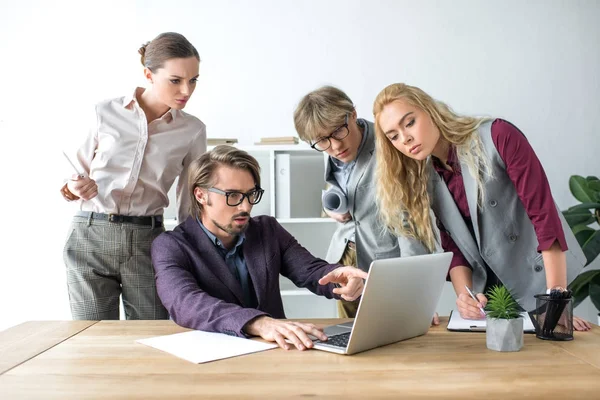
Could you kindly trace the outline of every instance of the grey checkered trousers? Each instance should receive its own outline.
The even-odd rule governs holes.
[[[164,232],[164,228],[112,222],[75,216],[73,219],[63,254],[67,272],[67,283],[72,317],[76,320],[90,320],[119,319],[119,297],[122,293],[124,313],[127,319],[141,319],[145,320],[168,319],[168,314],[157,294],[150,252],[151,243],[160,233]]]

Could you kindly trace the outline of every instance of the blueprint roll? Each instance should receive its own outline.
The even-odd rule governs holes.
[[[323,206],[326,210],[341,214],[345,214],[348,210],[348,204],[347,199],[345,195],[341,190],[336,187],[330,187],[329,189],[322,191],[322,202]]]

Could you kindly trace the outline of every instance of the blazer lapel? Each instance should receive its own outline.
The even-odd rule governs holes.
[[[375,143],[373,133],[372,131],[373,127],[372,125],[365,129],[364,134],[368,136],[365,140],[364,146],[361,151],[357,158],[351,178],[348,184],[348,193],[352,192],[354,198],[354,193],[362,177],[367,169],[366,167],[374,153],[375,149]]]
[[[267,272],[267,261],[261,234],[256,230],[256,225],[250,220],[250,225],[246,232],[246,238],[243,245],[243,254],[256,296],[259,310],[262,304],[267,304],[270,295],[266,292],[268,275]]]
[[[467,165],[461,162],[461,173],[463,181],[472,222],[474,232],[477,243],[478,248],[480,248],[480,233],[478,223],[478,217],[479,211],[477,201],[478,203],[478,191],[477,182],[475,178],[471,176],[470,172]]]
[[[471,259],[479,259],[479,249],[470,232],[456,204],[445,183],[439,176],[436,171],[431,168],[430,173],[431,178],[430,180],[433,184],[433,194],[436,198],[435,202],[438,207],[435,217],[440,219],[446,229],[451,229],[450,233],[452,238],[462,250],[469,253]]]

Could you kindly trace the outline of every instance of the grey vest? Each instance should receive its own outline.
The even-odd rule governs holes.
[[[484,182],[485,201],[481,208],[477,206],[478,192],[476,180],[470,174],[467,165],[461,162],[462,174],[475,236],[469,230],[444,181],[430,165],[429,194],[433,211],[440,220],[473,269],[473,288],[479,292],[484,292],[487,275],[485,265],[489,267],[510,291],[522,308],[528,311],[535,309],[535,294],[546,292],[546,278],[542,254],[537,252],[538,241],[533,225],[515,188],[506,171],[506,167],[493,142],[491,134],[491,120],[480,125],[479,132],[485,152],[489,158],[494,177]],[[568,247],[566,252],[567,272],[567,282],[571,282],[578,274],[585,264],[585,256],[560,210],[558,210]]]
[[[419,241],[402,237],[398,238],[383,227],[377,212],[375,181],[374,174],[376,165],[375,158],[375,148],[374,127],[372,123],[367,121],[369,127],[364,131],[367,135],[364,145],[357,157],[357,161],[347,184],[349,211],[353,219],[345,223],[337,223],[338,227],[332,238],[326,258],[328,263],[336,263],[340,261],[348,241],[354,230],[357,256],[357,266],[367,272],[373,259],[380,259],[421,254],[425,254],[426,250]],[[325,159],[326,164],[325,179],[328,184],[340,188],[331,170],[329,158]]]

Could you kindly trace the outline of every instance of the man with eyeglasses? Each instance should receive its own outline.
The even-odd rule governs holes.
[[[327,153],[325,177],[326,183],[345,195],[348,211],[342,214],[325,209],[326,213],[338,222],[338,227],[332,238],[326,258],[328,262],[352,265],[367,272],[372,261],[378,259],[425,254],[427,250],[421,243],[413,239],[395,236],[386,229],[378,218],[374,174],[376,164],[374,155],[375,145],[374,126],[372,122],[359,118],[350,98],[340,89],[330,86],[324,86],[305,95],[301,100],[294,113],[294,124],[300,138],[311,145],[314,150]],[[338,303],[338,312],[340,317],[355,317],[360,302],[342,299]],[[434,315],[433,323],[438,325],[439,319]]]
[[[187,328],[224,333],[237,336],[259,336],[286,349],[291,348],[287,341],[301,350],[313,347],[308,333],[322,340],[327,339],[321,330],[312,325],[279,320],[285,318],[279,285],[279,274],[286,276],[298,286],[307,288],[317,294],[331,298],[356,299],[361,295],[367,274],[355,268],[328,263],[311,255],[271,216],[250,217],[251,207],[261,201],[264,191],[260,186],[260,168],[257,160],[246,152],[230,146],[218,146],[191,164],[188,185],[192,204],[189,217],[171,232],[162,233],[152,244],[152,259],[156,275],[156,285],[160,299],[176,323]]]

